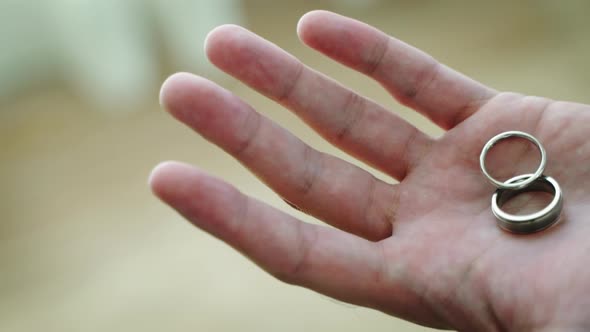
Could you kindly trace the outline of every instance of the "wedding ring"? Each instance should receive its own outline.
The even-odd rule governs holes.
[[[537,232],[547,228],[554,224],[558,221],[562,211],[563,205],[563,197],[561,189],[556,180],[548,176],[542,175],[536,179],[534,174],[524,174],[509,179],[505,183],[510,185],[531,182],[527,187],[516,189],[508,189],[499,188],[493,195],[491,201],[492,212],[496,216],[498,226],[508,231],[516,233],[528,233]],[[552,201],[544,208],[534,213],[526,215],[515,215],[504,212],[501,208],[508,200],[522,193],[540,190],[554,195]],[[532,182],[528,181],[533,178]]]
[[[480,157],[480,166],[483,173],[490,182],[500,189],[519,189],[524,188],[531,184],[541,177],[545,169],[547,159],[545,150],[539,141],[531,135],[520,131],[509,131],[502,133],[495,136],[486,143],[481,152]],[[537,147],[541,156],[541,161],[537,170],[527,178],[523,178],[519,181],[508,181],[502,182],[492,177],[488,172],[485,165],[485,161],[487,154],[492,147],[500,141],[511,137],[519,137],[527,139]]]

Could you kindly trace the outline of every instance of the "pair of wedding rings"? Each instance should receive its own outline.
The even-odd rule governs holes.
[[[486,143],[481,152],[480,159],[480,166],[482,171],[485,176],[497,189],[492,196],[491,203],[492,212],[497,219],[498,226],[505,230],[516,233],[531,233],[543,230],[555,224],[559,219],[563,206],[563,197],[561,189],[556,180],[549,176],[543,175],[547,161],[546,151],[538,140],[530,134],[518,131],[508,131],[497,135],[492,138]],[[541,162],[535,173],[519,175],[502,182],[492,177],[489,173],[485,165],[486,156],[491,148],[500,141],[511,137],[518,137],[526,139],[533,143],[538,149],[541,155]],[[534,213],[525,215],[518,215],[507,213],[501,209],[506,202],[519,194],[534,191],[542,191],[550,194],[554,197],[549,204],[544,208]]]

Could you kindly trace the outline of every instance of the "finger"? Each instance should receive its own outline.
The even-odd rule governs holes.
[[[371,305],[371,299],[377,292],[376,280],[382,263],[373,243],[331,228],[304,223],[263,203],[244,195],[233,187],[190,166],[178,163],[168,162],[160,165],[154,169],[150,178],[151,188],[158,197],[175,209],[188,220],[198,227],[227,243],[244,254],[265,270],[282,281],[307,287],[341,300],[367,306]]]
[[[224,71],[234,76],[258,91],[292,110],[327,140],[354,156],[399,179],[403,178],[411,166],[419,159],[430,144],[430,139],[411,125],[374,102],[362,97],[325,76],[305,66],[295,58],[275,45],[238,26],[225,25],[214,30],[207,37],[206,52],[211,62]]]
[[[272,121],[262,116],[230,92],[205,79],[189,74],[177,74],[169,78],[163,85],[161,95],[162,103],[172,115],[192,128],[204,137],[232,155],[257,175],[276,192],[285,199],[304,211],[341,229],[372,240],[380,240],[392,234],[392,218],[396,192],[395,187],[379,180],[366,171],[332,156],[318,152]]]
[[[311,47],[348,66],[372,77],[382,84],[386,89],[402,103],[413,108],[428,117],[435,123],[446,129],[452,128],[475,112],[480,106],[495,95],[495,91],[439,63],[431,56],[364,23],[326,11],[313,11],[303,16],[298,25],[298,33],[302,41]]]

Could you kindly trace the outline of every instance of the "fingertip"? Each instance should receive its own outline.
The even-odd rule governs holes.
[[[151,191],[163,202],[178,212],[193,224],[208,231],[221,231],[224,227],[223,222],[218,222],[219,216],[232,211],[228,208],[236,197],[236,189],[224,182],[191,165],[175,161],[167,161],[159,164],[152,170],[148,181]]]
[[[305,42],[310,25],[313,27],[314,23],[323,15],[327,12],[323,10],[314,10],[304,14],[298,21],[296,31],[298,36],[301,40]]]
[[[151,190],[156,196],[164,201],[168,202],[170,197],[176,190],[181,189],[180,185],[186,182],[187,177],[197,171],[195,168],[187,164],[176,161],[165,161],[154,167],[149,176],[148,180],[148,184]]]
[[[327,24],[332,24],[327,22],[338,15],[330,11],[322,10],[313,10],[303,15],[298,22],[297,27],[297,34],[301,41],[307,44],[313,43],[314,39],[314,32],[318,32],[318,29],[322,29]]]
[[[199,76],[184,72],[179,72],[173,74],[166,79],[163,83],[160,90],[159,99],[160,104],[162,108],[169,112],[172,110],[175,103],[184,93],[188,85],[192,84]]]
[[[189,73],[181,72],[172,75],[163,82],[160,92],[160,106],[175,118],[193,128],[198,124],[205,110],[210,108],[211,104],[219,101],[213,97],[219,93],[218,87],[210,81],[200,76]]]
[[[233,24],[225,24],[217,27],[211,30],[207,35],[204,42],[204,47],[205,53],[207,57],[212,63],[216,64],[219,58],[229,45],[229,41],[237,35],[248,31],[240,26]]]

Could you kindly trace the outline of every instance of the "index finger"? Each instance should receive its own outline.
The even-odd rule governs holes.
[[[311,47],[340,62],[377,80],[401,103],[411,107],[426,116],[438,125],[446,129],[450,129],[470,116],[482,105],[495,95],[496,91],[438,62],[431,56],[362,22],[326,11],[312,11],[301,18],[298,27],[298,33],[302,41]]]

